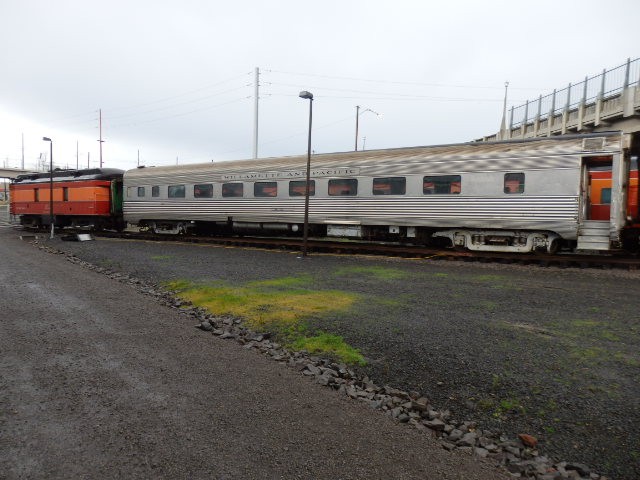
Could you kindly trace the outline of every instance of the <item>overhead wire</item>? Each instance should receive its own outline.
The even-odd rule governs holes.
[[[251,85],[243,85],[243,86],[230,89],[224,91],[187,101],[169,105],[152,109],[137,112],[129,113],[113,116],[109,116],[110,119],[116,119],[128,117],[165,110],[205,100],[209,99],[228,93],[243,89]]]
[[[210,84],[206,86],[191,90],[178,94],[151,101],[127,106],[117,107],[111,107],[110,110],[122,110],[134,108],[143,107],[149,105],[166,101],[185,96],[215,87],[246,76],[251,74],[251,72],[247,72],[242,74],[231,77],[221,81]]]
[[[236,103],[252,97],[250,96],[246,96],[238,98],[225,102],[214,105],[209,106],[196,109],[186,112],[182,112],[177,114],[169,115],[153,119],[147,120],[143,120],[127,124],[122,124],[110,125],[110,128],[121,128],[129,126],[135,126],[143,124],[151,123],[171,118],[175,118],[188,115],[202,111],[216,108],[224,106],[232,103]]]
[[[265,69],[264,72],[292,75],[313,77],[340,80],[358,81],[363,82],[402,85],[447,88],[481,89],[493,89],[503,91],[504,85],[498,86],[466,85],[462,84],[425,83],[423,82],[412,82],[392,80],[383,80],[352,77],[323,75],[319,74],[296,72],[291,72],[269,69]],[[509,89],[522,90],[541,90],[541,87],[514,87],[510,86]]]

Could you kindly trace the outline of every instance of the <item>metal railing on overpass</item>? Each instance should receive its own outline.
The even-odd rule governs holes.
[[[591,131],[597,127],[610,127],[613,122],[637,116],[640,109],[640,57],[613,68],[592,77],[587,76],[584,81],[574,84],[569,83],[568,87],[544,96],[540,95],[537,99],[516,107],[511,107],[509,114],[509,122],[505,129],[495,134],[483,138],[482,141],[557,135],[570,132]],[[635,131],[640,131],[640,120],[630,128]]]

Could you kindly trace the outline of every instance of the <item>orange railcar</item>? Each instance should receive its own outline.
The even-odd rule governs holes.
[[[59,170],[53,172],[53,201],[52,203],[51,175],[47,173],[20,175],[10,184],[10,213],[20,217],[21,225],[36,227],[51,225],[51,204],[53,204],[53,219],[55,227],[64,227],[68,226],[123,229],[125,225],[122,215],[122,170],[114,169],[87,169],[85,170]]]
[[[611,171],[593,171],[589,173],[590,181],[590,219],[597,220],[609,220],[610,212],[612,177]],[[638,223],[639,211],[639,199],[638,180],[639,180],[638,169],[630,171],[629,182],[627,193],[627,218]]]

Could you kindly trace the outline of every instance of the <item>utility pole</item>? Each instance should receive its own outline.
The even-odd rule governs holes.
[[[99,157],[100,162],[99,164],[101,169],[103,165],[102,148],[102,143],[104,142],[102,138],[102,124],[101,109],[99,109],[99,131],[100,139],[99,137],[100,149],[99,153],[100,159]]]
[[[256,159],[258,158],[258,120],[259,98],[259,68],[257,67],[255,68],[254,91],[254,121],[253,144],[253,158]]]
[[[90,152],[87,152],[87,169],[91,168],[90,167]]]
[[[77,140],[76,144],[77,142],[76,161],[76,170],[80,169],[79,168],[79,143]]]
[[[137,151],[137,165],[139,168],[140,164],[140,161],[139,148]]]
[[[24,170],[24,135],[22,132],[22,150],[21,165],[21,169]]]

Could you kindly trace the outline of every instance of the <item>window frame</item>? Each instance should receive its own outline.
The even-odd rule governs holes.
[[[254,197],[259,198],[272,198],[277,197],[278,191],[278,183],[275,181],[264,181],[260,182],[253,182],[253,193]],[[273,194],[263,194],[267,188],[274,188],[275,186],[275,190]]]
[[[208,183],[206,184],[193,184],[193,198],[213,198],[213,184]]]
[[[146,194],[146,190],[144,186],[138,186],[136,191],[137,195],[137,198],[144,198]]]
[[[152,198],[155,197],[159,197],[160,195],[160,186],[152,186],[151,189],[151,194]]]
[[[221,195],[224,198],[240,198],[244,197],[244,183],[240,182],[227,182],[222,184],[222,188]],[[240,195],[236,195],[235,188],[234,186],[233,191],[233,195],[228,194],[228,192],[225,192],[225,187],[229,186],[230,185],[239,185],[240,187]]]
[[[524,172],[509,172],[504,174],[503,185],[503,190],[504,194],[511,195],[523,194],[525,191],[525,187],[526,177]],[[519,181],[517,191],[511,191],[507,186],[507,182],[510,176],[512,177],[517,176],[521,176],[521,181]]]
[[[423,195],[460,195],[462,191],[462,176],[457,174],[449,174],[445,175],[423,175],[422,184]],[[438,187],[437,180],[432,179],[444,179],[449,179],[447,184],[448,188],[448,192],[438,191]],[[425,183],[434,183],[433,191],[428,191],[425,187]],[[459,191],[452,191],[454,184],[458,184]],[[445,182],[442,180],[440,186]]]
[[[288,187],[290,197],[306,197],[306,180],[290,180]],[[315,180],[311,179],[309,182],[309,196],[315,196]],[[301,193],[292,193],[296,191],[291,188],[299,186],[303,188]]]
[[[328,180],[327,188],[327,192],[328,196],[347,196],[352,197],[358,195],[358,179],[354,178],[335,178]],[[349,193],[343,194],[345,193],[331,193],[331,187],[337,182],[344,182],[342,183],[350,187],[349,183],[350,184],[356,187],[353,191],[349,190]]]
[[[178,184],[174,185],[168,185],[167,190],[167,197],[170,198],[186,198],[186,185],[184,184]],[[183,194],[181,195],[176,195],[176,189],[178,189],[177,192],[181,192]]]
[[[377,177],[373,178],[372,185],[372,194],[377,196],[378,195],[406,195],[406,177],[402,176],[395,176],[393,177]],[[388,193],[383,190],[379,189],[376,192],[376,182],[381,183],[384,181],[388,182],[390,188]],[[401,184],[402,186],[401,192],[394,192],[394,186],[397,180],[402,180]]]

